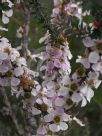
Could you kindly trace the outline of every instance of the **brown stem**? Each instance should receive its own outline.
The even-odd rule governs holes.
[[[24,12],[24,19],[23,17],[24,22],[23,27],[23,32],[22,45],[22,53],[23,57],[27,58],[28,52],[29,38],[29,33],[30,19],[30,8],[26,6],[25,2],[23,1],[25,0],[21,0],[21,5]]]

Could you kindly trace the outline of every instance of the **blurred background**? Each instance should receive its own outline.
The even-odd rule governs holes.
[[[77,107],[74,111],[77,116],[78,117],[86,124],[85,127],[81,127],[73,122],[70,126],[69,124],[69,129],[67,132],[59,134],[61,136],[102,136],[102,84],[101,87],[97,90],[95,90],[95,95],[91,102],[87,106],[83,108]],[[14,12],[13,17],[10,18],[10,23],[4,26],[9,28],[9,32],[0,32],[0,35],[8,38],[12,44],[13,47],[19,47],[21,43],[21,39],[17,37],[17,29],[19,29],[19,27],[23,25],[24,21],[24,17],[22,9],[18,6],[16,4],[16,8],[14,8]],[[44,29],[42,24],[40,23],[39,22],[35,15],[32,14],[30,17],[30,21],[29,40],[29,44],[28,48],[32,51],[30,52],[34,53],[38,52],[42,49],[44,45],[40,45],[38,41],[43,36],[46,31],[46,29]],[[0,93],[0,136],[19,136],[19,134],[17,134],[16,130],[10,116],[9,115],[7,107],[5,104],[1,91]],[[19,125],[22,129],[25,127],[25,119],[24,114],[21,109],[22,105],[20,99],[16,100],[15,97],[11,96],[9,88],[7,92],[7,93],[10,104],[11,102],[12,109],[15,114],[18,121]],[[71,61],[71,65],[73,66],[73,71],[74,71],[76,67],[75,60],[77,57],[77,55],[81,55],[83,51],[83,45],[80,39],[73,37],[70,36],[68,40],[70,44],[69,45],[71,50],[74,57]],[[83,8],[86,9],[91,9],[93,14],[93,18],[99,17],[95,13],[101,9],[102,7],[102,0],[83,0]],[[51,15],[52,10],[53,6],[53,0],[40,0],[41,4],[45,8],[48,15]],[[96,34],[96,35],[101,33],[101,28]],[[0,20],[0,26],[2,23],[1,18]],[[98,19],[101,20],[100,16]]]

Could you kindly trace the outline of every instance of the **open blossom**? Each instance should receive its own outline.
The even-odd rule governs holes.
[[[10,18],[13,14],[13,10],[11,8],[10,10],[4,11],[2,11],[3,15],[2,16],[2,21],[4,24],[8,24],[9,22],[9,16]]]
[[[61,5],[63,1],[64,0],[54,0],[54,6],[56,7]]]
[[[102,54],[101,47],[102,49],[101,45],[102,46],[101,42],[102,44],[101,40],[96,39],[98,40],[93,39],[93,40],[89,37],[85,37],[87,38],[83,39],[84,46],[87,48],[87,55],[84,57],[80,57],[79,55],[79,59],[78,57],[77,62],[79,62],[83,65],[84,65],[85,68],[89,69],[92,64],[92,69],[95,71],[101,71],[102,67]]]
[[[59,71],[60,74],[61,71],[65,72],[63,71],[67,72],[66,71],[70,73],[71,71],[69,60],[73,57],[72,56],[69,49],[67,41],[64,41],[61,46],[59,43],[58,45],[56,44],[52,46],[51,45],[47,45],[46,48],[46,52],[43,53],[46,58],[44,56],[44,59],[47,63],[46,67],[45,67],[46,69],[46,73],[47,71],[48,75],[55,75],[53,74],[57,71],[55,70]]]
[[[65,12],[69,15],[78,17],[80,20],[82,16],[82,8],[78,6],[79,5],[71,2],[67,4],[65,4],[64,8]]]
[[[94,88],[96,88],[96,89],[100,86],[101,82],[101,80],[99,80],[99,77],[101,73],[102,65],[102,61],[101,57],[102,57],[101,49],[102,43],[101,45],[101,40],[92,39],[89,37],[85,37],[87,38],[83,39],[83,43],[87,50],[86,55],[82,56],[84,57],[79,56],[77,60],[77,62],[82,64],[86,70],[87,69],[91,71],[86,74],[88,75],[84,74],[85,78],[84,83],[82,80],[81,84],[80,91],[79,95],[80,94],[82,98],[82,106],[85,106],[87,104],[87,100],[89,103],[90,101],[94,95]],[[80,72],[81,73],[85,72],[81,69]],[[74,76],[75,78],[75,73]],[[77,80],[77,75],[76,78]]]
[[[18,37],[16,38],[22,38],[23,36],[24,30],[22,26],[20,26],[17,30],[16,36]]]
[[[13,10],[12,9],[13,3],[9,0],[2,0],[2,4],[3,3],[7,2],[8,3],[8,7],[11,9],[5,10],[7,11],[2,10],[2,21],[4,24],[8,24],[9,23],[9,19],[13,14]]]
[[[12,0],[1,0],[3,4],[4,3],[7,2],[9,7],[10,7],[11,9],[14,4],[10,1]]]
[[[54,110],[50,111],[50,113],[44,117],[45,122],[53,122],[49,125],[49,129],[53,132],[57,132],[61,130],[65,130],[68,129],[68,125],[64,122],[71,120],[70,115],[68,115],[65,113],[64,113],[63,109],[57,109],[59,110]]]
[[[54,9],[52,11],[51,19],[51,23],[57,26],[58,27],[60,27],[60,25],[59,25],[61,21],[61,11],[63,0],[54,0]]]
[[[8,83],[10,83],[12,89],[12,93],[13,93],[17,94],[21,86],[22,90],[27,89],[31,85],[32,87],[34,75],[33,72],[32,72],[27,68],[26,67],[26,60],[24,58],[20,57],[20,55],[18,51],[16,49],[12,48],[9,42],[6,38],[1,38],[0,41],[0,73],[4,78],[5,76],[5,80],[8,80]],[[32,77],[30,77],[31,75],[32,73]],[[10,81],[11,79],[11,83]],[[9,87],[9,84],[8,85]]]

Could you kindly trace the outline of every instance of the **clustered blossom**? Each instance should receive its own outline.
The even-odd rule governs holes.
[[[57,25],[57,27],[60,25],[62,17],[60,17],[64,15],[65,16],[73,16],[77,17],[81,22],[83,14],[82,11],[82,7],[80,7],[80,3],[75,3],[71,1],[67,2],[66,2],[63,0],[54,0],[54,8],[52,12],[52,16],[51,14],[52,19],[51,20],[52,24]]]
[[[23,36],[24,31],[22,26],[20,26],[17,30],[16,36],[18,37],[16,38],[22,38]]]
[[[68,115],[68,109],[70,109],[74,104],[78,103],[73,100],[74,96],[74,94],[72,98],[71,94],[78,89],[78,85],[74,82],[71,81],[69,77],[71,70],[70,64],[69,61],[72,57],[71,53],[69,49],[67,39],[61,35],[60,37],[61,42],[59,42],[55,44],[52,43],[50,38],[50,34],[47,32],[44,37],[40,39],[40,43],[43,42],[46,44],[47,44],[46,49],[47,50],[41,54],[43,54],[44,62],[41,68],[41,71],[44,71],[45,75],[41,86],[38,85],[37,88],[32,91],[32,95],[36,96],[38,98],[36,99],[35,100],[35,106],[32,110],[33,115],[41,114],[41,126],[39,127],[37,132],[38,136],[41,135],[50,135],[57,134],[57,132],[62,131],[60,130],[64,131],[68,129],[68,123],[69,123],[73,120],[74,120],[79,124],[83,126],[84,126],[76,117],[72,117],[69,113]]]
[[[65,13],[69,16],[70,15],[71,16],[75,16],[81,20],[82,16],[82,9],[83,8],[79,7],[78,3],[68,2],[70,3],[68,3],[64,5],[64,9]]]
[[[19,52],[14,48],[12,48],[10,43],[9,43],[8,39],[7,39],[3,37],[3,38],[0,39],[0,86],[11,86],[12,92],[12,93],[16,93],[14,94],[19,95],[25,92],[25,90],[30,89],[32,88],[28,88],[35,85],[35,83],[34,79],[35,73],[31,71],[27,68],[27,66],[25,58],[21,57],[20,56]]]
[[[61,19],[61,15],[60,17],[62,5],[62,0],[54,0],[54,8],[52,12],[52,16],[51,14],[52,19],[51,20],[52,24],[56,24],[58,26]]]
[[[79,63],[81,63],[82,67],[81,65],[72,76],[73,80],[77,82],[76,83],[80,86],[78,90],[76,91],[75,92],[74,96],[72,95],[74,102],[77,102],[82,101],[82,105],[80,106],[85,106],[87,104],[87,100],[89,103],[90,101],[94,95],[94,88],[96,89],[100,86],[101,82],[100,78],[99,80],[101,73],[102,75],[102,53],[101,48],[102,44],[101,40],[97,40],[89,38],[91,37],[87,37],[83,39],[83,43],[86,48],[85,55],[81,57],[82,56],[79,56],[76,62]]]
[[[48,43],[46,47],[46,52],[43,52],[44,60],[45,61],[48,63],[44,65],[40,68],[42,69],[46,69],[46,72],[47,76],[56,76],[56,73],[60,73],[58,74],[65,73],[70,73],[71,71],[71,69],[69,61],[72,57],[72,55],[69,49],[67,39],[62,36],[64,35],[61,35],[59,40],[60,40],[64,41],[60,44],[61,43],[56,43],[53,45],[50,44],[52,43]],[[46,40],[49,40],[47,39],[45,39],[45,42],[46,44]]]
[[[63,31],[65,31],[63,27],[64,26],[63,24],[67,25],[70,28],[75,27],[72,22],[74,16],[74,20],[76,18],[78,21],[78,26],[76,26],[80,29],[83,29],[84,31],[89,32],[89,27],[90,29],[91,34],[95,28],[98,27],[99,27],[99,26],[98,22],[97,24],[96,23],[90,23],[89,24],[85,22],[86,21],[82,19],[86,16],[90,16],[90,10],[87,10],[83,11],[82,8],[81,4],[83,3],[79,2],[76,2],[69,0],[70,1],[62,0],[54,0],[54,7],[52,11],[51,19],[51,23],[55,26],[58,28],[56,29],[63,29]],[[95,24],[97,25],[95,26]]]
[[[46,108],[47,114],[43,116],[42,117],[41,119],[42,123],[37,132],[38,135],[51,135],[55,134],[61,130],[64,131],[68,129],[68,123],[69,123],[73,120],[75,120],[79,125],[84,126],[81,121],[74,117],[68,114],[68,111],[71,107],[76,106],[81,103],[81,107],[85,106],[88,101],[89,103],[94,95],[94,88],[98,88],[101,83],[99,79],[101,72],[100,72],[102,68],[102,58],[101,45],[101,41],[99,40],[92,40],[88,37],[84,39],[83,40],[83,44],[85,45],[86,49],[85,54],[83,57],[79,57],[77,60],[78,63],[81,63],[81,65],[71,77],[70,74],[70,65],[69,61],[72,57],[68,47],[68,43],[66,44],[67,46],[65,46],[66,41],[65,38],[61,45],[60,43],[54,44],[53,45],[49,39],[49,34],[47,33],[40,41],[47,43],[46,50],[47,51],[42,54],[44,55],[44,59],[46,62],[41,68],[41,70],[45,70],[45,74],[43,83],[42,84],[43,87],[47,89],[43,90],[43,95],[40,95],[47,98],[46,101],[46,105],[43,99],[43,101]],[[64,4],[64,9],[66,13],[66,14],[78,17],[80,21],[81,19],[82,13],[81,8],[79,9],[77,5],[71,2],[65,5]],[[63,1],[59,0],[55,0],[54,3],[55,8],[53,10],[52,18],[51,22],[56,25],[56,22],[58,26],[58,24],[61,16],[60,15]],[[61,56],[65,56],[64,61],[60,61],[63,60]],[[100,45],[97,45],[98,42]],[[90,46],[91,48],[88,47]],[[67,51],[67,56],[66,54]],[[67,59],[67,64],[66,62]]]
[[[2,21],[4,24],[8,24],[9,23],[9,19],[13,14],[13,10],[12,9],[13,3],[9,0],[2,0],[2,3],[8,3],[8,5],[9,9],[4,11],[3,9],[2,12]]]

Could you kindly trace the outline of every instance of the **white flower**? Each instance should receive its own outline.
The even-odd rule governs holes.
[[[11,82],[11,86],[18,86],[20,84],[20,80],[18,78],[14,77],[12,77]]]
[[[56,7],[62,4],[62,0],[54,0],[54,6]]]
[[[13,48],[10,53],[10,58],[12,62],[17,60],[18,56],[19,58],[20,56],[19,52],[15,49]]]
[[[82,100],[82,95],[81,97],[80,93],[75,92],[75,94],[74,92],[71,98],[73,102],[78,103]]]
[[[4,86],[9,86],[9,79],[7,78],[0,78],[0,86],[6,87]]]
[[[55,17],[60,13],[60,9],[58,8],[54,8],[53,11],[52,17],[54,18]]]
[[[99,53],[98,53],[95,51],[94,51],[90,53],[89,56],[89,62],[92,63],[97,63],[98,62],[100,58]]]
[[[85,47],[90,47],[95,46],[95,42],[89,37],[87,37],[83,39],[83,43]]]
[[[23,75],[24,71],[22,67],[18,67],[14,69],[14,75],[17,77]]]
[[[5,24],[9,23],[9,16],[10,18],[13,14],[13,10],[11,8],[10,10],[4,11],[2,11],[3,15],[2,16],[2,22]]]
[[[77,57],[79,58],[75,61],[78,63],[81,63],[86,69],[90,68],[90,63],[88,59],[89,58],[83,58],[80,56]]]
[[[9,67],[4,65],[0,65],[0,73],[4,73],[8,72],[9,68]]]
[[[19,54],[16,52],[18,54],[15,54],[15,59],[17,57],[16,61],[18,66],[27,66],[27,63],[25,58],[21,57],[18,58]]]
[[[47,136],[45,135],[47,132],[46,127],[41,125],[37,130],[37,134]]]
[[[94,95],[94,92],[89,85],[88,86],[87,84],[83,86],[80,90],[81,93],[85,96],[89,103],[90,101]]]
[[[7,5],[11,8],[14,4],[9,0],[2,0],[2,3],[7,2],[8,2],[9,5]]]
[[[31,93],[33,96],[37,96],[41,89],[41,86],[39,85],[37,85],[35,89],[34,87],[31,92]]]
[[[14,4],[9,0],[6,1],[10,4],[8,6],[11,8]]]
[[[66,4],[64,8],[65,8],[65,10],[68,15],[75,16],[79,19],[81,20],[82,16],[82,8],[78,6],[78,2],[77,4],[71,2],[67,4]]]
[[[68,129],[68,125],[64,122],[69,121],[71,120],[70,115],[68,115],[62,111],[64,110],[62,109],[58,110],[54,110],[50,111],[50,113],[49,114],[44,116],[45,123],[46,122],[52,122],[50,121],[54,122],[49,125],[49,129],[53,132],[57,132],[61,130],[63,130],[63,131]]]
[[[92,65],[92,69],[95,71],[101,71],[102,67],[102,63],[100,62],[97,63]]]
[[[32,109],[32,113],[33,115],[37,115],[41,114],[41,111],[36,108],[33,107]]]
[[[40,38],[39,42],[40,44],[44,42],[49,41],[50,37],[49,31],[48,30],[44,37]]]
[[[10,45],[8,39],[4,37],[3,37],[1,38],[0,39],[0,46],[1,50],[5,48],[10,47]]]
[[[93,86],[97,89],[101,83],[101,80],[97,79],[99,78],[99,72],[89,72],[87,81],[90,82],[91,81],[92,82],[92,86]]]
[[[7,59],[8,57],[7,53],[4,52],[0,50],[0,60],[2,60],[2,61]]]
[[[20,25],[19,29],[17,29],[17,33],[16,34],[17,38],[22,38],[24,30]]]
[[[65,102],[63,98],[57,97],[55,101],[55,106],[63,106]]]
[[[66,130],[68,129],[68,125],[64,122],[60,122],[60,124],[59,125],[53,124],[49,125],[50,130],[53,132],[57,132],[61,130],[65,131]]]

